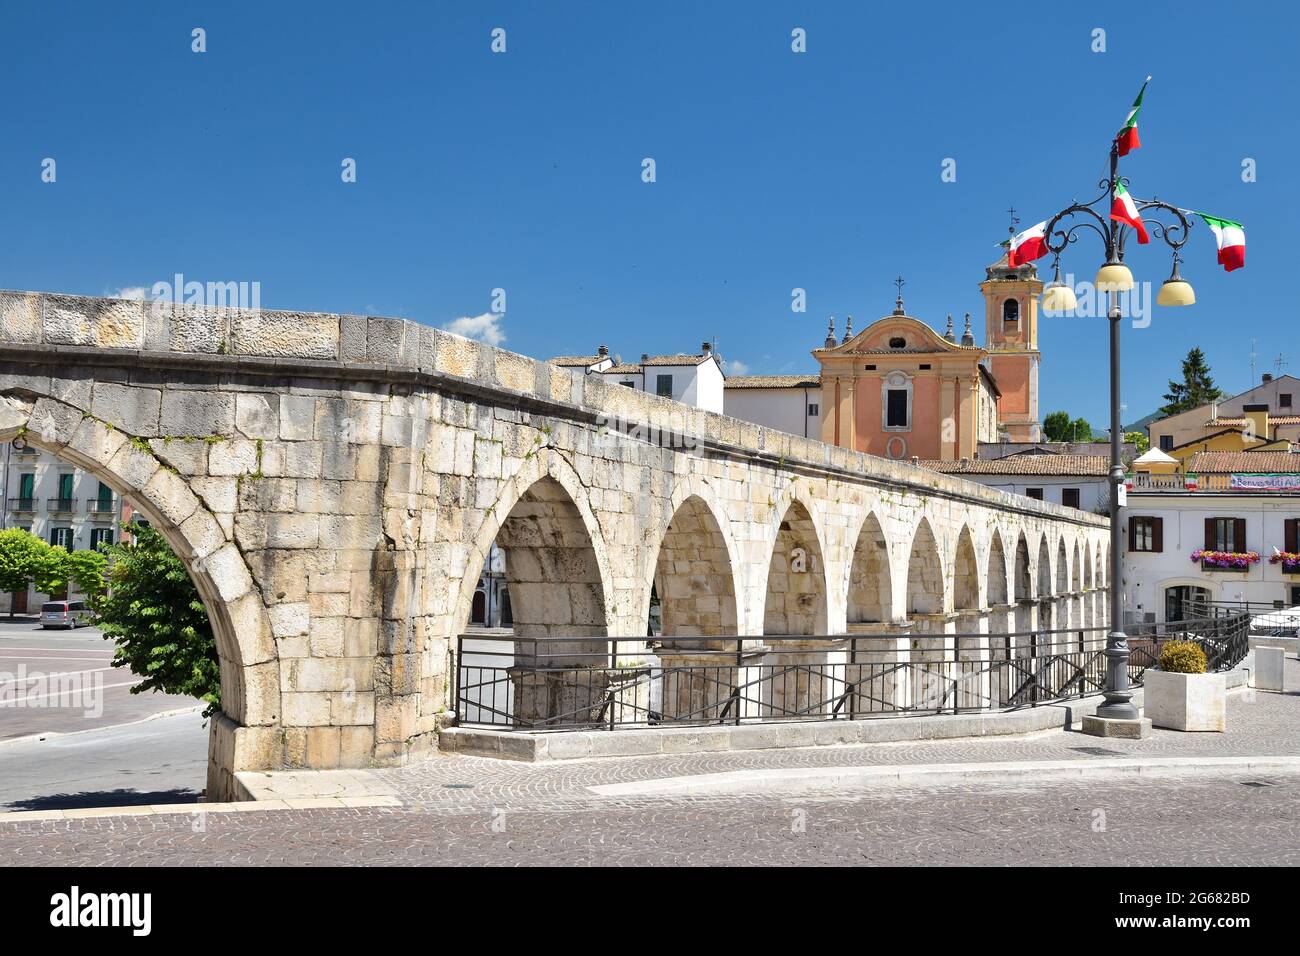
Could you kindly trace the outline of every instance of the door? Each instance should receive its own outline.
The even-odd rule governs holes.
[[[1300,585],[1290,585],[1290,607],[1300,607]]]
[[[1189,616],[1189,605],[1208,602],[1210,598],[1210,592],[1204,588],[1192,586],[1172,586],[1165,589],[1165,611],[1164,620],[1169,621],[1180,621]]]

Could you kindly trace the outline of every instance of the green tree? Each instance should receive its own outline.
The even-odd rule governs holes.
[[[1225,393],[1216,387],[1210,373],[1210,369],[1201,348],[1192,348],[1182,363],[1182,382],[1169,380],[1169,392],[1164,395],[1166,403],[1158,412],[1163,418],[1220,400],[1225,397]]]
[[[1047,441],[1056,442],[1084,442],[1091,441],[1093,436],[1093,429],[1090,423],[1082,417],[1072,419],[1068,412],[1062,411],[1055,411],[1048,414],[1043,421],[1043,432]]]
[[[105,547],[109,565],[107,591],[92,602],[105,636],[117,643],[113,666],[126,667],[145,680],[131,688],[132,693],[155,691],[195,697],[208,702],[203,716],[210,716],[220,709],[220,680],[215,641],[209,618],[186,568],[158,531],[134,523],[124,527],[134,540]]]
[[[15,593],[26,592],[47,560],[46,555],[51,547],[45,542],[24,529],[12,528],[0,531],[0,591]],[[10,615],[14,614],[12,601]]]
[[[1138,455],[1144,454],[1150,447],[1150,440],[1147,434],[1142,431],[1131,431],[1124,434],[1123,438],[1124,442],[1134,444]]]
[[[49,596],[64,595],[73,589],[86,595],[88,601],[92,603],[105,591],[105,573],[107,566],[107,559],[104,554],[93,550],[75,550],[70,552],[60,546],[48,547],[37,562],[33,580],[36,591]]]

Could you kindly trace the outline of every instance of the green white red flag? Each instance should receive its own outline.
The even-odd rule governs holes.
[[[1007,258],[1009,267],[1016,267],[1040,258],[1048,252],[1045,237],[1047,221],[1043,221],[1011,237],[1007,244],[1008,248]]]
[[[1132,198],[1117,176],[1113,184],[1112,191],[1113,200],[1110,218],[1129,225],[1135,230],[1139,244],[1145,244],[1149,242],[1149,237],[1144,226],[1140,215]]]
[[[1229,272],[1244,266],[1245,250],[1245,242],[1244,227],[1238,222],[1213,217],[1200,213],[1201,218],[1214,233],[1218,247],[1218,262]]]
[[[1145,90],[1152,77],[1148,76],[1142,87],[1129,112],[1124,125],[1116,136],[1119,156],[1125,156],[1132,150],[1140,147],[1137,122]]]

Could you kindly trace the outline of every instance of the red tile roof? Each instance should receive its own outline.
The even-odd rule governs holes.
[[[725,387],[729,389],[797,388],[818,388],[821,384],[816,374],[804,375],[737,376],[727,377]]]
[[[992,475],[1061,476],[1105,477],[1108,473],[1110,464],[1107,456],[1044,454],[1025,455],[1021,454],[997,459],[945,460],[923,460],[918,463],[922,466],[945,474]]]
[[[1300,473],[1300,453],[1278,451],[1246,452],[1200,452],[1193,455],[1187,467],[1189,473]]]

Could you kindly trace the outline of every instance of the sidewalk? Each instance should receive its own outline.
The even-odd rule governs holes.
[[[161,808],[109,815],[70,814],[57,818],[0,817],[0,862],[29,865],[421,865],[789,865],[1036,864],[1300,865],[1300,695],[1237,691],[1228,697],[1228,733],[1188,734],[1157,730],[1149,740],[1104,740],[1061,730],[1014,737],[592,760],[531,764],[446,753],[394,769],[248,775],[272,802]],[[1300,687],[1300,662],[1288,661],[1288,680]],[[1210,813],[1213,826],[1188,826]]]

